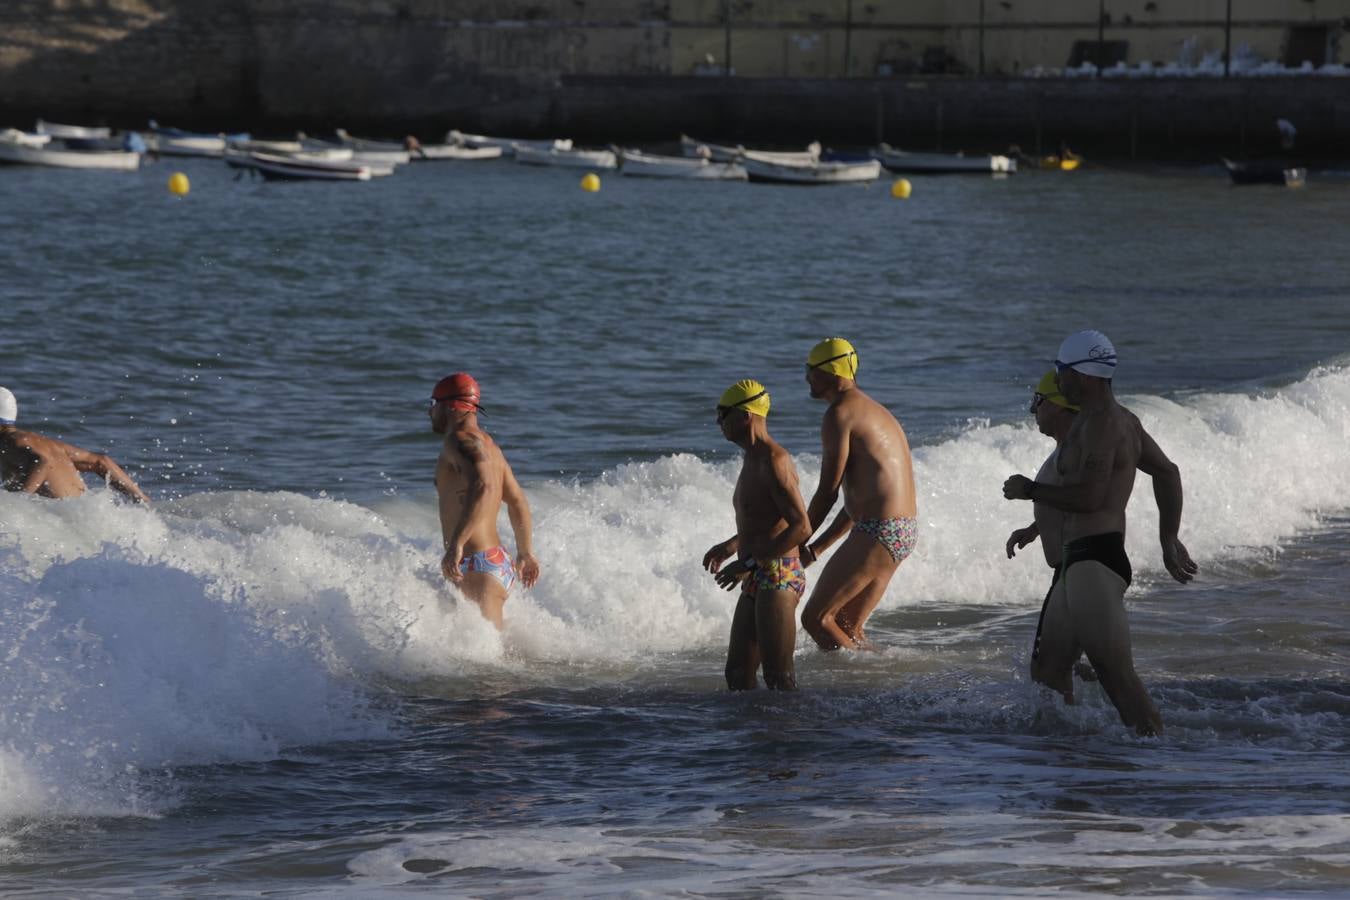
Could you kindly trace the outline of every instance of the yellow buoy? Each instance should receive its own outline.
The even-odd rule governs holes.
[[[601,182],[599,176],[594,173],[587,173],[581,180],[580,185],[582,189],[587,192],[598,192],[601,187]]]
[[[900,178],[893,182],[890,192],[892,197],[898,199],[908,199],[912,192],[912,184],[908,179]]]
[[[190,182],[186,175],[180,172],[174,172],[168,180],[168,188],[171,193],[178,196],[184,196],[188,194],[190,189]]]
[[[1062,171],[1074,171],[1080,166],[1080,160],[1076,158],[1063,158],[1059,164]]]

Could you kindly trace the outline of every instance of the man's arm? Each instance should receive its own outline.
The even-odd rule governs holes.
[[[1148,433],[1140,425],[1141,451],[1137,468],[1152,478],[1155,501],[1159,511],[1159,535],[1165,566],[1174,579],[1182,583],[1190,581],[1199,568],[1178,538],[1184,500],[1180,470],[1164,453]]]
[[[819,485],[809,504],[808,513],[811,534],[819,529],[836,503],[846,468],[849,450],[849,433],[840,425],[838,412],[833,408],[825,414],[822,424],[822,461]],[[830,541],[823,546],[829,546]]]
[[[92,472],[104,479],[109,485],[137,503],[149,503],[148,498],[129,475],[110,457],[105,454],[91,452],[67,443],[60,443],[61,448],[65,451],[75,468],[81,472]]]
[[[851,517],[846,509],[842,509],[826,530],[819,535],[804,548],[811,554],[808,560],[803,561],[808,564],[814,563],[821,553],[825,551],[847,533],[853,524]]]
[[[1118,445],[1114,429],[1108,423],[1101,422],[1091,424],[1080,431],[1079,464],[1075,471],[1066,473],[1062,486],[1033,481],[1021,475],[1011,476],[1005,483],[1003,490],[1006,499],[1030,499],[1064,511],[1076,513],[1090,513],[1101,509],[1107,498]]]
[[[526,497],[509,464],[504,464],[503,499],[506,505],[516,544],[517,556],[517,568],[526,587],[532,587],[538,580],[540,568],[533,551],[532,538],[532,514]]]
[[[775,454],[771,464],[771,474],[769,486],[770,495],[779,513],[789,526],[769,541],[763,552],[763,558],[770,559],[788,556],[795,553],[802,543],[810,537],[811,529],[806,506],[797,488],[796,474],[790,457],[785,451]]]

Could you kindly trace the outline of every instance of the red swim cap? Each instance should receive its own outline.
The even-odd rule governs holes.
[[[479,404],[481,393],[479,385],[471,375],[461,372],[450,375],[438,382],[433,390],[432,400],[438,402],[449,402],[450,408],[456,411],[481,411]]]

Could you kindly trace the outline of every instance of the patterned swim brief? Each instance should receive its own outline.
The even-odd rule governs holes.
[[[793,591],[800,597],[805,591],[808,584],[799,557],[788,557],[775,559],[752,570],[744,585],[744,592],[753,594],[763,591]]]
[[[459,563],[459,572],[466,574],[473,572],[485,572],[496,578],[508,592],[517,578],[512,559],[502,546],[497,546],[465,556]]]
[[[912,552],[917,542],[917,519],[912,517],[896,517],[892,518],[867,519],[855,521],[854,530],[876,538],[888,551],[897,564],[904,561]]]

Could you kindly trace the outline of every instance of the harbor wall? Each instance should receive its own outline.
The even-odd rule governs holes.
[[[886,142],[918,149],[1002,149],[1015,142],[1028,152],[1053,152],[1064,141],[1075,149],[1118,157],[1186,157],[1212,152],[1249,153],[1274,143],[1277,116],[1297,123],[1300,152],[1329,157],[1350,156],[1350,77],[1329,75],[1258,77],[1026,77],[1043,64],[1063,67],[1071,41],[1121,39],[1143,56],[1189,42],[1187,52],[1221,43],[1225,3],[1212,0],[1072,2],[1068,0],[881,3],[862,0],[291,0],[6,0],[0,7],[0,125],[30,126],[35,117],[142,128],[149,117],[181,127],[283,133],[299,128],[318,133],[337,127],[389,137],[412,132],[436,140],[449,128],[521,135],[566,135],[582,141],[665,142],[683,131],[714,139],[794,144],[813,139],[844,146]],[[1250,37],[1249,52],[1277,57],[1313,27],[1332,69],[1340,58],[1344,0],[1234,0],[1233,33]],[[1112,22],[1096,21],[1099,5]]]

